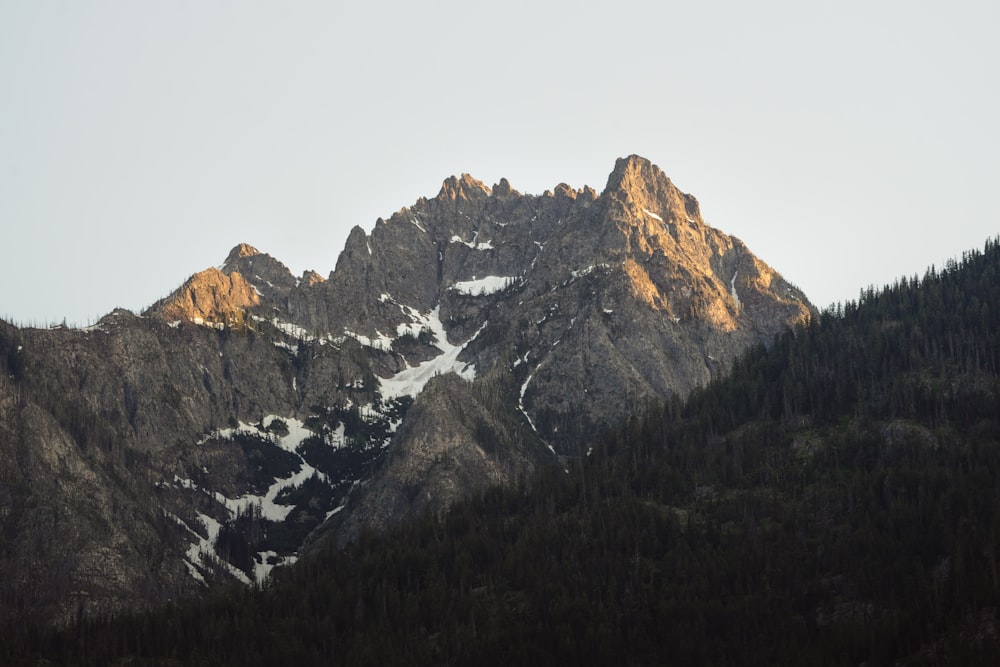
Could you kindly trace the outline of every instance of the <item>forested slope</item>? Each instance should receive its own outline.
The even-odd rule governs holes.
[[[0,651],[0,663],[40,657],[80,664],[107,664],[130,656],[161,664],[698,664],[999,664],[998,610],[1000,599],[1000,241],[945,267],[864,295],[744,356],[729,377],[715,381],[683,402],[673,400],[614,433],[567,474],[553,471],[526,488],[493,489],[454,507],[442,520],[428,515],[382,535],[366,534],[343,550],[332,548],[287,570],[264,590],[239,590],[210,602],[173,605],[156,613],[91,621],[54,636],[12,631]]]

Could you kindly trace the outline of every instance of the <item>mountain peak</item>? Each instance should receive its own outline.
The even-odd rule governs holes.
[[[240,243],[231,250],[224,263],[224,265],[228,265],[236,261],[241,258],[249,257],[253,257],[261,254],[259,250],[246,243]]]
[[[509,182],[506,178],[501,178],[499,182],[492,187],[492,194],[497,197],[518,196],[521,194],[517,190],[513,189]]]
[[[206,322],[216,324],[229,323],[242,320],[242,312],[259,304],[260,300],[258,291],[237,271],[227,274],[215,268],[209,268],[192,276],[174,293],[152,305],[146,312],[167,321],[183,320],[198,323]]]
[[[444,181],[438,195],[438,199],[447,199],[451,200],[466,199],[472,199],[491,194],[490,188],[480,181],[465,173],[463,173],[460,177],[452,176]]]
[[[618,159],[612,172],[609,177],[605,192],[611,192],[620,191],[628,193],[633,193],[637,191],[648,191],[665,186],[672,187],[670,181],[660,168],[653,164],[647,159],[634,154],[627,157]]]
[[[609,178],[603,195],[619,200],[636,214],[642,213],[647,215],[652,213],[666,220],[686,219],[694,223],[701,220],[699,204],[693,196],[683,193],[675,186],[661,169],[647,159],[637,155],[631,155],[624,158],[619,158]]]

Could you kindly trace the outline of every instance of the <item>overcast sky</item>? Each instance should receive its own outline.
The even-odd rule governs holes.
[[[1000,85],[1000,4],[993,0],[675,2],[328,2],[224,0],[0,0],[0,316],[22,323],[90,323],[117,306],[140,311],[197,271],[221,263],[232,246],[244,241],[280,259],[294,271],[331,271],[353,225],[365,228],[423,196],[433,196],[448,175],[467,172],[490,185],[505,177],[521,192],[540,193],[561,182],[602,190],[616,158],[637,152],[659,165],[679,188],[698,197],[707,223],[744,240],[752,251],[800,287],[820,308],[944,261],[1000,233]]]

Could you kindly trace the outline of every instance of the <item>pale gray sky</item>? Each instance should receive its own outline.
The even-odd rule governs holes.
[[[860,288],[923,271],[1000,233],[996,201],[1000,176],[999,4],[994,1],[731,1],[505,2],[258,2],[247,0],[0,0],[0,316],[22,323],[89,323],[118,305],[139,311],[201,269],[221,263],[231,246],[245,241],[285,262],[294,271],[331,271],[352,225],[371,229],[376,219],[436,193],[444,177],[466,171],[490,185],[505,177],[522,192],[539,193],[560,183],[602,189],[617,157],[637,152],[660,166],[681,189],[698,197],[707,223],[743,239],[756,254],[802,288],[818,306],[856,297]]]

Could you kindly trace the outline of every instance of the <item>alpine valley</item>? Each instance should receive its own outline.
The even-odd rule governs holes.
[[[326,541],[347,544],[365,530],[379,531],[413,516],[442,515],[453,502],[490,486],[527,484],[545,469],[562,471],[628,415],[689,392],[726,372],[740,353],[810,319],[812,308],[802,293],[733,238],[704,224],[697,200],[677,189],[658,167],[634,155],[617,162],[602,193],[560,185],[539,196],[517,193],[505,179],[491,188],[466,175],[446,179],[439,193],[377,222],[370,234],[355,226],[330,276],[294,275],[278,260],[245,244],[234,247],[220,267],[200,272],[141,314],[117,309],[89,328],[22,328],[0,322],[0,478],[0,621],[60,626],[97,613],[159,605],[235,580],[252,585]]]

